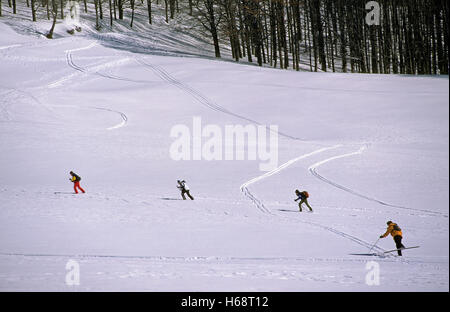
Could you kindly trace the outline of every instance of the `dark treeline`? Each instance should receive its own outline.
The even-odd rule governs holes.
[[[237,62],[243,59],[261,65],[266,64],[284,69],[291,68],[297,70],[307,68],[312,71],[333,71],[358,73],[409,74],[427,75],[432,74],[448,74],[448,0],[379,0],[375,2],[366,0],[79,0],[80,6],[84,12],[88,14],[88,3],[94,4],[95,10],[89,13],[96,15],[97,28],[101,19],[108,18],[111,27],[116,20],[128,19],[131,27],[133,27],[136,6],[148,12],[148,23],[152,24],[154,13],[152,7],[155,5],[164,7],[165,20],[168,24],[179,14],[187,14],[192,17],[189,22],[193,21],[204,28],[212,39],[216,57],[221,58],[224,44],[230,47],[232,56]],[[38,6],[47,10],[47,19],[63,18],[63,7],[68,0],[26,0],[32,19],[36,22],[36,10]],[[0,0],[0,17],[2,13],[2,1],[16,11],[16,0]]]

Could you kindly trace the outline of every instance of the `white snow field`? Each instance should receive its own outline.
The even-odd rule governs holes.
[[[425,291],[449,291],[449,106],[448,77],[425,77],[316,73],[285,71],[212,60],[197,53],[163,55],[157,42],[149,41],[135,54],[132,34],[94,33],[84,24],[84,31],[73,36],[60,32],[54,41],[25,32],[29,24],[2,17],[0,26],[0,291]],[[170,136],[172,128],[180,123],[192,129],[194,116],[202,118],[203,125],[248,125],[252,122],[279,127],[278,168],[268,172],[259,171],[260,161],[174,161],[169,152],[174,139]],[[403,230],[405,245],[422,247],[404,251],[404,257],[380,253],[396,248],[391,236],[372,246],[384,232],[388,219],[397,222]],[[294,192],[297,188],[309,191],[314,213],[299,213]],[[71,286],[66,283],[68,260],[79,263],[80,284]],[[69,178],[70,169],[81,175],[86,194],[74,195]],[[176,179],[187,179],[195,201],[181,201]],[[171,43],[179,39],[181,52],[185,36],[172,32]],[[380,279],[378,285],[369,283],[374,275],[378,267]],[[48,28],[46,21],[32,27]]]

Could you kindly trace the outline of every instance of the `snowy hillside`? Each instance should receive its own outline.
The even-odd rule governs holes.
[[[99,41],[103,45],[117,49],[128,50],[138,53],[151,53],[155,55],[167,55],[188,57],[195,56],[214,58],[214,48],[205,30],[197,25],[189,15],[181,14],[171,23],[166,23],[164,15],[164,6],[153,3],[153,18],[152,25],[148,25],[147,7],[140,4],[136,9],[133,27],[130,27],[130,11],[128,7],[125,11],[126,15],[123,20],[115,20],[112,28],[109,23],[109,14],[99,21],[100,30],[95,30],[95,9],[93,3],[87,2],[88,13],[85,13],[83,4],[78,10],[79,17],[71,19],[68,13],[69,6],[64,8],[66,17],[64,21],[58,20],[55,29],[55,38],[70,37],[67,31],[72,29],[76,25],[82,27],[82,32],[76,32],[74,36],[81,37],[88,36]],[[12,9],[7,6],[3,7],[4,14],[2,21],[20,34],[38,37],[46,35],[51,27],[52,21],[47,19],[46,11],[41,8],[36,12],[39,22],[32,22],[30,18],[30,8],[27,8],[24,2],[18,2],[17,14],[12,14]],[[222,41],[221,47],[225,56],[231,55],[227,43]]]
[[[152,34],[155,38],[135,38],[133,34],[94,33],[85,23],[81,33],[71,37],[60,29],[58,39],[50,40],[25,31],[32,24],[18,19],[0,19],[0,287],[4,291],[303,291],[449,291],[449,156],[448,152],[449,126],[448,77],[427,77],[312,73],[277,70],[211,60],[197,39],[172,31],[165,44],[159,41],[165,33]],[[278,125],[277,163],[269,172],[259,170],[263,160],[174,160],[170,152],[175,140],[170,134],[178,124],[193,130],[200,117],[203,127],[213,125],[222,130],[231,125]],[[382,253],[396,248],[391,236],[374,244],[385,231],[388,219],[397,222],[403,230],[405,245],[422,247],[404,251],[404,258]],[[298,212],[294,189],[308,190],[314,213]],[[80,264],[80,286],[66,286],[67,262],[72,259]],[[380,286],[367,286],[366,280],[368,260],[380,265]],[[83,177],[81,183],[88,193],[74,196],[69,176],[71,169]],[[185,178],[195,201],[182,201],[175,182]],[[39,22],[32,27],[44,30],[49,26]],[[256,143],[250,140],[243,145],[246,151]],[[187,45],[190,57],[182,57]],[[224,140],[224,150],[233,142]],[[374,256],[355,255],[375,252]],[[161,53],[162,46],[171,46]]]

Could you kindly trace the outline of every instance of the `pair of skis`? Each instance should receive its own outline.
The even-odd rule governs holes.
[[[414,249],[420,248],[420,246],[412,246],[414,247],[409,247],[397,249],[395,249],[387,251],[375,253],[357,254],[352,254],[350,255],[363,256],[384,256],[391,253],[405,250]]]
[[[412,249],[416,249],[420,247],[421,246],[415,246],[413,247],[409,247],[397,249],[392,250],[384,252],[384,254],[388,254],[394,252],[405,250]]]

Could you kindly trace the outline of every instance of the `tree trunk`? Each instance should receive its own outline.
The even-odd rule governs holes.
[[[98,0],[99,8],[99,15],[100,19],[103,19],[103,11],[102,4],[102,0]]]
[[[113,7],[112,0],[109,0],[109,5],[110,21],[110,25],[112,28],[113,24]]]
[[[175,15],[175,13],[176,5],[175,0],[169,0],[170,15],[170,19],[174,19]]]
[[[320,6],[321,4],[321,0],[313,0],[313,6],[314,12],[313,12],[315,24],[316,30],[317,28],[317,38],[318,50],[321,66],[322,71],[327,71],[327,64],[326,59],[325,46],[323,28],[321,14]]]
[[[36,22],[36,14],[35,1],[37,0],[31,0],[31,4],[32,20],[34,22]],[[1,0],[0,1],[1,3]]]
[[[53,33],[55,28],[57,17],[58,11],[58,7],[57,0],[52,0],[52,13],[51,11],[53,18],[53,22],[50,30],[46,37],[50,39],[53,39]],[[49,1],[51,0],[47,0]]]
[[[119,19],[122,20],[123,20],[123,1],[125,0],[117,0],[117,4],[119,13]]]
[[[212,0],[205,0],[205,2],[206,8],[208,12],[208,16],[211,34],[213,38],[215,53],[216,58],[221,58],[220,48],[219,44],[218,33],[215,16],[214,11],[214,1]]]
[[[135,7],[135,0],[130,0],[131,10],[132,8],[132,13],[130,25],[131,29],[133,26],[134,19]]]
[[[169,5],[168,0],[165,0],[165,11],[166,23],[169,23]]]
[[[150,24],[152,24],[152,11],[151,0],[147,0],[148,13],[149,23]]]
[[[99,22],[98,1],[100,0],[94,0],[95,7],[96,21],[96,25],[95,27],[98,31],[100,28]]]

